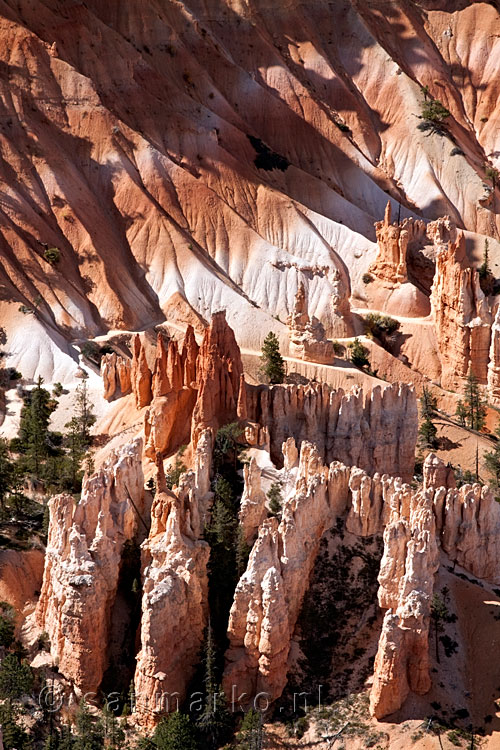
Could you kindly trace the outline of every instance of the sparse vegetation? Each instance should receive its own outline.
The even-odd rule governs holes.
[[[481,289],[487,297],[495,292],[495,283],[496,281],[491,271],[489,263],[489,243],[487,237],[484,244],[483,259],[478,271],[479,278]]]
[[[55,266],[60,262],[61,257],[61,253],[58,247],[50,247],[45,250],[43,254],[45,259],[50,265]]]
[[[389,349],[394,340],[394,335],[399,329],[401,323],[387,315],[376,313],[369,313],[364,318],[365,328],[365,332],[368,337],[376,339],[385,349]]]
[[[362,277],[362,280],[365,285],[370,284],[373,280],[373,276],[369,273],[364,273]]]
[[[420,118],[422,121],[419,126],[419,129],[436,133],[442,135],[444,134],[444,125],[447,118],[450,117],[450,112],[438,99],[434,99],[427,94],[423,99]]]
[[[182,458],[187,446],[185,445],[179,448],[174,464],[170,467],[166,473],[166,483],[168,488],[172,489],[173,487],[178,485],[181,474],[187,471],[187,468],[182,459]]]
[[[485,174],[487,179],[491,181],[493,189],[495,189],[498,183],[499,178],[500,174],[499,170],[494,167],[487,166],[485,170]]]
[[[271,486],[267,494],[267,497],[269,501],[269,511],[271,516],[275,516],[280,517],[281,515],[283,500],[281,483],[275,481]]]
[[[348,346],[350,350],[350,360],[353,365],[361,369],[367,368],[370,363],[368,356],[368,349],[360,342],[359,338],[355,338]]]

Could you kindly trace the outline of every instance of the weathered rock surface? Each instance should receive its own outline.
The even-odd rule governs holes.
[[[131,385],[135,398],[137,408],[140,409],[150,404],[152,397],[152,391],[151,387],[152,381],[152,375],[147,360],[145,348],[138,333],[133,338],[133,356],[131,368]]]
[[[284,441],[292,435],[298,445],[305,439],[316,445],[323,460],[329,463],[336,460],[350,466],[356,466],[369,472],[388,473],[400,476],[407,482],[413,477],[414,455],[418,425],[416,397],[413,388],[405,384],[395,384],[382,389],[378,386],[365,395],[358,387],[347,393],[341,389],[334,391],[321,384],[312,384],[305,386],[280,385],[269,388],[265,386],[251,386],[246,384],[246,402],[249,421],[269,427],[271,457],[274,463],[281,463],[281,448]]]
[[[80,502],[76,504],[70,495],[57,495],[50,500],[50,520],[42,590],[36,612],[36,619],[39,626],[48,633],[51,645],[51,655],[58,665],[61,673],[73,684],[78,692],[98,691],[106,666],[111,607],[116,593],[122,552],[125,542],[136,537],[139,522],[138,515],[144,512],[144,480],[141,461],[142,439],[137,439],[113,455],[101,470],[85,481]]]
[[[252,457],[249,463],[245,464],[243,468],[244,488],[240,505],[239,518],[242,528],[245,540],[247,544],[253,543],[258,530],[261,524],[267,516],[266,501],[266,495],[261,486],[261,470],[257,463],[256,459]]]
[[[385,616],[374,667],[374,679],[370,697],[370,713],[377,718],[387,716],[401,707],[410,691],[424,695],[430,688],[428,636],[431,604],[435,574],[438,568],[438,551],[432,502],[433,494],[432,490],[411,493],[408,506],[408,488],[402,487],[399,491],[393,487],[385,499],[389,504],[390,518],[384,530],[384,550],[379,577],[379,605],[388,610]]]
[[[489,355],[489,361],[487,375],[488,394],[491,405],[496,407],[500,407],[500,304],[497,309],[493,324],[491,330],[491,341]]]
[[[32,607],[36,601],[41,588],[44,565],[44,555],[41,549],[31,549],[23,551],[4,549],[0,551],[0,601],[7,601],[21,616],[26,606]]]
[[[383,221],[376,222],[375,226],[378,249],[378,254],[375,262],[370,268],[371,273],[381,280],[395,284],[405,282],[407,278],[407,265],[406,260],[408,244],[410,238],[408,230],[400,224],[391,222],[391,202],[388,200]]]
[[[491,317],[486,299],[480,287],[478,272],[470,267],[466,256],[464,235],[461,231],[457,236],[456,242],[450,242],[438,252],[436,259],[436,269],[431,295],[432,316],[436,330],[439,352],[442,368],[441,384],[446,388],[455,389],[459,388],[470,367],[480,383],[485,384],[488,378],[488,366],[491,332]]]
[[[243,370],[240,351],[233,332],[226,321],[225,312],[218,312],[213,315],[211,323],[204,336],[197,360],[197,377],[196,386],[198,395],[192,418],[192,438],[195,445],[201,431],[209,427],[216,429],[221,426],[236,420],[241,377]]]
[[[208,487],[212,445],[210,429],[200,434],[196,458],[196,470],[185,475],[175,494],[167,490],[160,478],[151,513],[152,521],[149,536],[142,546],[143,588],[142,611],[140,636],[141,644],[135,676],[136,706],[137,718],[142,725],[150,729],[166,711],[176,710],[185,696],[185,692],[198,662],[208,617],[208,589],[207,566],[210,550],[208,544],[201,539],[210,501]]]
[[[307,304],[304,285],[300,284],[295,297],[294,308],[288,319],[288,324],[290,335],[290,354],[295,357],[321,363],[332,364],[335,356],[333,342],[325,338],[324,328],[318,320],[310,318],[307,311]]]
[[[101,360],[100,372],[103,380],[104,392],[104,398],[109,401],[118,397],[128,395],[131,391],[131,376],[132,364],[130,359],[121,356],[113,352],[103,356]]]

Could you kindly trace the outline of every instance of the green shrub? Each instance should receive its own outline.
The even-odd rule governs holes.
[[[438,99],[431,99],[422,103],[422,108],[421,115],[422,119],[429,122],[441,124],[444,120],[450,116],[450,113]]]
[[[61,254],[60,250],[56,247],[52,247],[46,249],[43,254],[45,259],[50,265],[54,266],[58,264],[61,258]]]
[[[373,281],[373,276],[369,273],[364,273],[362,277],[362,279],[363,283],[367,285]]]
[[[367,367],[370,363],[368,357],[368,350],[359,340],[359,338],[355,338],[354,342],[349,344],[350,354],[350,360],[352,364],[361,369]]]
[[[400,323],[396,320],[387,315],[385,315],[378,313],[369,313],[364,318],[367,334],[370,334],[376,337],[383,335],[389,336],[396,332],[400,328]]]

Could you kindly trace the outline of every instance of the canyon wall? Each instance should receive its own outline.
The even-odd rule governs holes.
[[[270,439],[270,449],[272,460],[277,464],[281,463],[281,445],[291,435],[299,445],[304,439],[312,442],[317,448],[323,460],[328,463],[337,460],[349,465],[355,465],[370,472],[389,473],[402,476],[407,482],[413,477],[414,455],[418,425],[416,396],[412,386],[399,383],[382,388],[377,386],[367,393],[357,387],[346,393],[342,389],[332,390],[325,384],[312,383],[306,386],[279,385],[272,387],[246,385],[246,412],[250,421],[267,427]]]

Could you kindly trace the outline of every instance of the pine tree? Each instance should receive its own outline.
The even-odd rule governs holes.
[[[369,366],[370,362],[368,358],[368,349],[360,342],[359,338],[355,338],[353,343],[349,344],[350,352],[350,359],[353,365],[361,369]]]
[[[262,750],[263,744],[263,719],[262,712],[251,709],[245,715],[237,738],[238,740],[237,747],[243,750]]]
[[[285,379],[285,364],[283,358],[280,353],[278,337],[273,332],[269,332],[265,339],[262,347],[261,366],[262,373],[270,384],[276,384],[283,383]]]
[[[158,750],[197,750],[198,746],[195,729],[189,717],[181,712],[174,712],[167,717],[163,718],[156,729],[154,736],[154,743]]]
[[[6,602],[2,601],[0,603],[0,647],[9,648],[14,641],[15,627],[15,611],[11,605]]]
[[[59,746],[58,750],[73,750],[74,746],[74,738],[72,733],[70,724],[69,723],[62,726],[59,739]]]
[[[272,483],[267,495],[269,502],[269,511],[272,516],[281,516],[283,498],[282,497],[281,484],[278,482]]]
[[[466,408],[462,400],[459,400],[456,409],[455,415],[458,419],[459,423],[464,427],[466,426],[466,422],[467,412]]]
[[[77,735],[74,744],[74,750],[102,750],[104,743],[104,731],[101,723],[93,718],[85,701],[80,704],[76,719],[76,723]]]
[[[216,652],[211,624],[209,621],[205,646],[204,661],[204,675],[205,701],[203,711],[200,716],[197,723],[204,740],[203,748],[207,747],[211,750],[216,750],[229,734],[231,725],[231,717],[227,709],[225,697],[216,675]]]
[[[241,525],[238,525],[236,545],[236,563],[237,577],[239,578],[242,576],[246,569],[250,552],[250,546],[246,543],[243,529]]]
[[[483,260],[481,265],[478,270],[479,275],[481,279],[485,279],[489,275],[491,274],[491,270],[489,264],[489,243],[487,237],[484,243]]]
[[[69,470],[70,485],[73,492],[78,492],[81,487],[83,468],[90,474],[88,466],[83,467],[84,460],[89,457],[88,451],[92,443],[92,438],[90,431],[96,420],[89,397],[87,381],[87,375],[76,389],[74,407],[74,416],[65,426],[68,431],[66,438],[66,446],[69,452]]]
[[[424,448],[432,449],[437,447],[437,429],[433,423],[430,418],[426,418],[421,424],[419,429],[419,433],[420,439],[422,444]]]
[[[5,750],[23,750],[28,747],[29,738],[23,729],[17,722],[17,712],[10,700],[8,700],[0,706],[0,727],[2,728],[3,744]]]
[[[477,379],[470,368],[466,382],[464,398],[464,403],[466,414],[467,425],[472,429],[477,431],[481,431],[485,424],[486,412],[485,402],[481,394]]]
[[[431,419],[435,415],[437,408],[437,400],[430,390],[430,389],[425,386],[424,385],[422,395],[420,398],[421,415],[422,419]]]
[[[58,405],[46,389],[42,388],[43,378],[39,377],[36,385],[31,392],[27,394],[21,413],[18,446],[25,455],[25,465],[28,471],[40,478],[42,474],[42,465],[48,456],[50,447],[49,438],[49,423],[51,415]]]
[[[12,489],[14,482],[14,464],[10,459],[8,445],[6,440],[0,437],[0,511],[3,513],[5,509],[5,501],[8,494]]]
[[[16,654],[10,652],[3,660],[0,667],[0,697],[6,699],[15,699],[20,697],[25,694],[29,694],[33,685],[33,674],[29,666],[20,662]]]
[[[439,593],[434,593],[431,602],[431,618],[434,627],[436,659],[438,663],[440,663],[439,650],[439,633],[443,632],[444,628],[444,622],[446,622],[449,617],[449,612],[444,598]]]

